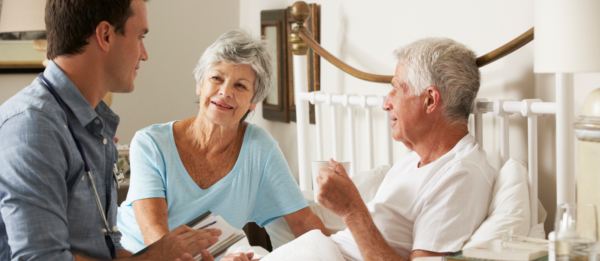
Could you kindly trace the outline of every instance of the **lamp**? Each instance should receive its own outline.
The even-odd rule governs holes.
[[[2,11],[0,17],[0,32],[10,32],[33,31],[44,31],[46,30],[45,26],[44,15],[46,0],[4,0],[2,6]]]
[[[535,31],[534,72],[539,73],[569,73],[600,72],[600,1],[594,0],[535,0]]]
[[[539,73],[556,73],[556,100],[557,110],[556,114],[557,162],[557,203],[575,203],[574,151],[573,132],[573,90],[571,73],[600,72],[600,1],[594,0],[535,0],[535,31],[534,72]],[[578,163],[578,184],[576,193],[578,204],[592,203],[599,207],[600,201],[600,195],[597,187],[600,181],[600,162],[593,155],[600,153],[600,143],[588,144],[582,144],[589,141],[581,140],[580,130],[578,129],[579,144]],[[597,92],[586,100],[586,104],[599,104],[600,96]],[[579,128],[584,126],[593,131],[590,125],[595,121],[588,119],[575,124]],[[596,132],[600,134],[600,128],[595,128]],[[594,186],[585,186],[586,182]],[[590,106],[584,105],[584,110]],[[595,183],[590,182],[596,179]],[[587,115],[591,117],[596,115]]]
[[[0,15],[0,33],[7,32],[41,31],[45,31],[46,30],[44,18],[46,0],[4,0],[2,4],[2,11]],[[47,40],[34,40],[34,48],[38,51],[43,52],[45,55],[47,51]],[[44,62],[45,67],[49,61],[48,62],[47,58]]]

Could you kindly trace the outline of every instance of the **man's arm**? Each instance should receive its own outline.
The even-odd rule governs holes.
[[[14,259],[41,260],[75,260],[94,260],[71,253],[67,212],[68,193],[65,180],[69,167],[70,158],[67,135],[62,125],[57,125],[57,120],[44,112],[25,112],[6,121],[0,128],[0,185],[0,214],[4,223],[11,253]],[[173,260],[182,256],[186,253],[197,253],[218,241],[219,230],[207,230],[197,231],[185,226],[183,226],[164,236],[164,240],[149,249],[146,254],[130,260]],[[96,208],[95,203],[88,207],[92,212]],[[127,255],[127,253],[120,251],[119,255]]]
[[[324,235],[328,236],[330,235],[323,223],[321,219],[313,213],[309,207],[300,210],[289,214],[284,216],[287,223],[296,238],[311,230],[315,229],[319,229]]]
[[[14,259],[41,260],[69,260],[72,256],[70,250],[67,218],[67,186],[65,179],[69,168],[70,154],[68,144],[68,131],[58,124],[58,120],[45,112],[37,111],[27,111],[6,121],[0,129],[0,183],[2,190],[0,194],[0,214],[5,224],[9,247]]]
[[[203,250],[203,256],[210,256],[205,249],[217,242],[221,231],[217,229],[210,229],[196,230],[183,225],[168,233],[149,248],[144,254],[137,256],[131,256],[131,254],[126,251],[122,251],[118,252],[118,260],[129,260],[133,261],[150,260],[182,260],[180,261],[194,260],[190,253],[196,254]],[[99,260],[75,254],[75,261],[99,261]]]
[[[126,250],[118,250],[117,252],[116,250],[117,258],[117,259],[121,259],[131,257],[132,255],[132,253]]]
[[[354,211],[344,218],[345,225],[347,225],[359,247],[361,254],[365,260],[406,260],[406,258],[399,255],[390,247],[375,225],[365,205],[363,203],[364,209]],[[419,257],[437,256],[441,256],[447,253],[441,253],[422,250],[413,250],[410,256],[409,260]]]
[[[357,188],[347,174],[346,171],[340,163],[330,160],[330,166],[336,171],[333,171],[328,168],[322,168],[319,172],[317,179],[319,186],[318,200],[321,205],[342,217],[346,225],[351,232],[358,246],[362,256],[366,260],[400,260],[405,261],[407,257],[402,257],[391,248],[374,223],[366,206],[361,198]],[[416,250],[411,253],[410,259],[427,256],[439,256],[445,254],[421,250]]]

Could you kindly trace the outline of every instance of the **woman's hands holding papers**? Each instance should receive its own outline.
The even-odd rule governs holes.
[[[196,230],[182,224],[181,226],[166,234],[159,240],[151,245],[145,253],[139,256],[142,260],[191,260],[187,257],[191,257],[194,260],[190,254],[196,254],[212,245],[218,241],[218,237],[222,232],[218,229],[208,229]]]
[[[365,205],[361,198],[360,193],[348,175],[342,164],[330,159],[329,164],[333,170],[327,167],[319,169],[319,175],[317,178],[317,182],[319,185],[319,191],[317,197],[319,203],[329,210],[343,218]]]

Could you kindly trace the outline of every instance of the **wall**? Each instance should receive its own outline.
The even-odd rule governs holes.
[[[315,0],[321,7],[321,44],[333,54],[356,68],[372,73],[392,75],[394,71],[395,61],[391,54],[396,48],[420,38],[433,36],[451,38],[468,45],[480,55],[487,53],[521,34],[533,26],[533,1],[499,1],[457,0],[453,1],[435,0],[420,1],[390,0],[361,1],[357,0]],[[506,57],[482,68],[482,85],[478,96],[492,100],[501,98],[517,100],[539,98],[545,101],[554,101],[554,76],[550,74],[533,74],[533,54],[534,42]],[[539,147],[539,197],[549,213],[545,223],[546,232],[553,230],[554,211],[556,203],[555,158],[555,116],[541,116],[538,121]],[[389,85],[364,82],[343,73],[322,59],[321,86],[323,90],[329,92],[385,95],[390,89]],[[297,175],[296,131],[294,123],[287,124],[263,120],[260,105],[251,121],[269,130],[280,145],[295,175]],[[293,4],[294,0],[258,0],[254,1],[240,1],[240,26],[249,28],[256,33],[260,31],[260,10],[281,9]],[[511,156],[527,164],[527,120],[519,115],[512,115],[510,119],[510,148]],[[491,115],[484,115],[484,145],[490,165],[500,168],[499,141],[499,120]],[[600,74],[579,74],[574,77],[575,87],[575,113],[578,115],[585,97],[591,90],[600,87]],[[401,144],[394,144],[394,160],[405,154],[405,150]],[[375,126],[382,126],[383,113],[375,114]],[[384,163],[383,157],[376,151],[376,166]],[[359,162],[359,170],[366,169],[365,159]],[[327,112],[324,116],[325,128],[329,125]],[[365,140],[360,140],[359,151],[364,148]],[[376,133],[383,134],[381,127],[376,127]],[[350,155],[343,155],[340,160],[348,160]],[[332,155],[326,148],[325,155]],[[343,119],[338,123],[346,124]],[[365,115],[358,113],[359,118]]]
[[[533,26],[533,1],[428,0],[424,1],[388,0],[362,1],[352,0],[315,1],[322,6],[322,45],[336,56],[355,67],[368,72],[392,75],[395,64],[391,52],[398,47],[420,38],[431,36],[450,37],[468,45],[481,55],[490,51],[519,35]],[[196,113],[194,82],[191,72],[203,50],[222,33],[239,26],[249,28],[257,35],[260,30],[260,10],[281,9],[293,4],[293,0],[260,0],[248,1],[226,0],[217,1],[199,0],[179,1],[151,1],[147,4],[150,32],[145,40],[150,59],[142,63],[136,82],[136,90],[131,94],[115,94],[113,108],[122,118],[117,135],[123,143],[129,143],[135,131],[152,124],[190,117]],[[554,79],[552,75],[533,73],[533,42],[514,53],[482,69],[483,80],[479,97],[491,99],[505,98],[516,100],[539,98],[545,101],[554,101]],[[539,196],[549,213],[546,223],[546,231],[552,231],[556,201],[554,116],[544,116],[539,118],[540,184]],[[321,82],[322,89],[329,92],[385,95],[390,89],[388,85],[364,82],[346,75],[322,59]],[[297,175],[296,131],[294,123],[287,124],[263,120],[260,104],[250,121],[267,129],[279,143],[293,172]],[[526,120],[517,115],[512,115],[510,134],[511,156],[527,163],[526,140]],[[485,115],[484,146],[493,167],[499,167],[499,121],[490,115]],[[0,104],[32,82],[36,75],[21,74],[17,75],[0,75]],[[577,74],[575,78],[575,112],[577,116],[587,93],[600,86],[600,74]],[[401,144],[394,144],[395,161],[406,152]],[[382,126],[383,113],[374,111],[376,126]],[[376,150],[376,165],[383,164],[384,160]],[[359,169],[365,169],[364,160],[359,163]],[[364,140],[358,144],[359,149],[365,146]],[[347,159],[349,155],[343,155],[342,160]],[[323,117],[327,125],[327,114]],[[365,117],[359,111],[358,117]],[[326,155],[332,155],[326,148]]]
[[[120,143],[129,143],[136,131],[156,123],[161,123],[195,116],[197,110],[195,88],[195,82],[192,72],[202,52],[219,36],[227,31],[239,27],[239,0],[222,0],[218,1],[200,0],[155,1],[147,2],[149,28],[150,30],[144,41],[149,57],[148,61],[142,62],[135,83],[135,92],[128,94],[114,94],[112,109],[122,118],[116,136],[120,139]],[[18,74],[8,75],[0,75],[0,103],[2,103],[34,80],[37,74]]]

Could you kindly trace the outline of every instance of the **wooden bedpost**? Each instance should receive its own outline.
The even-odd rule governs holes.
[[[302,1],[298,1],[292,6],[290,12],[292,18],[295,22],[295,26],[292,30],[289,39],[292,45],[293,61],[294,97],[296,106],[297,130],[298,144],[298,176],[299,186],[304,195],[312,198],[312,176],[310,164],[311,160],[309,146],[307,145],[309,128],[308,124],[309,120],[308,110],[309,106],[307,101],[301,99],[301,95],[306,94],[301,90],[308,90],[307,58],[308,46],[306,42],[300,37],[300,33],[302,33],[310,35],[304,24],[310,14],[310,8],[308,4]]]
[[[301,31],[310,36],[311,36],[310,32],[306,29],[305,25],[304,25],[310,14],[310,7],[306,2],[302,1],[296,1],[292,6],[290,12],[291,16],[294,20],[297,26],[293,28],[289,38],[292,45],[292,51],[294,55],[307,55],[308,47],[306,42],[302,40],[299,34]]]

